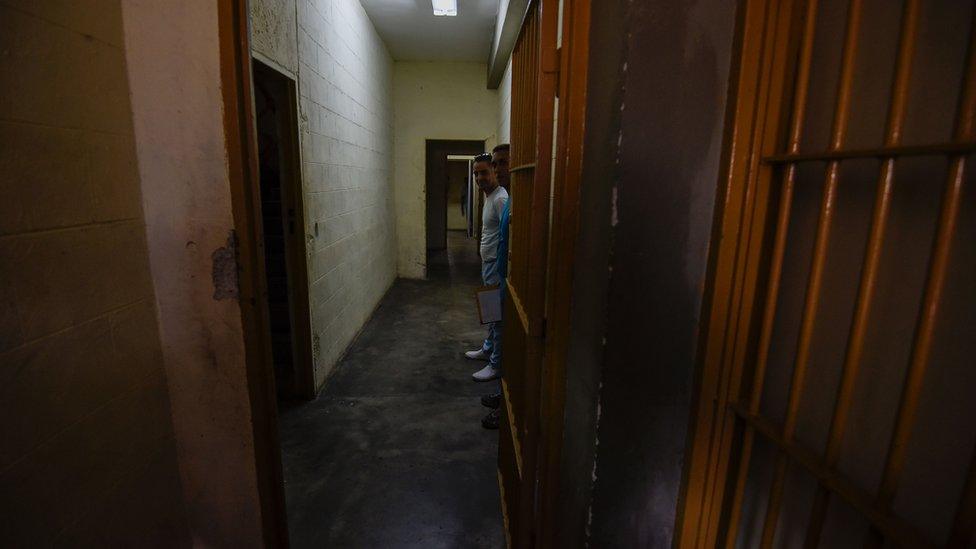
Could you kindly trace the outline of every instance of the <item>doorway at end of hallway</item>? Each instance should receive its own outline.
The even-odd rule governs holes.
[[[425,174],[426,216],[426,223],[425,227],[427,256],[426,263],[429,267],[434,256],[442,255],[448,246],[448,231],[454,230],[463,231],[466,236],[476,235],[479,229],[480,195],[472,186],[468,159],[485,151],[485,142],[481,140],[443,140],[427,139],[426,144]]]

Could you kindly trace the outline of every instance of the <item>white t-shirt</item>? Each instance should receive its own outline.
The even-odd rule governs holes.
[[[499,185],[492,193],[486,196],[482,214],[482,231],[480,247],[481,258],[483,262],[495,261],[497,257],[497,251],[499,239],[500,217],[503,209],[509,198],[507,191]]]

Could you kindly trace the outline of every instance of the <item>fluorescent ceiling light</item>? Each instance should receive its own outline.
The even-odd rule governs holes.
[[[457,16],[457,0],[432,0],[433,14],[436,16]]]

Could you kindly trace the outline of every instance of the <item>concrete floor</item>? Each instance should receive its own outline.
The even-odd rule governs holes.
[[[478,323],[472,290],[480,284],[480,265],[474,240],[463,238],[460,233],[450,233],[449,250],[431,257],[427,281],[397,280],[342,361],[317,400],[280,410],[280,427],[290,535],[292,547],[449,547],[496,548],[505,546],[496,475],[497,431],[485,431],[479,421],[487,411],[479,402],[480,395],[497,390],[497,383],[474,383],[469,375],[484,364],[464,360],[460,352],[478,346],[485,332]]]

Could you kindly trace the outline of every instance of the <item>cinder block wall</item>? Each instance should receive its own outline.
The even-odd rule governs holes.
[[[0,411],[0,537],[7,546],[189,545],[166,382],[163,370],[144,226],[125,63],[121,5],[101,2],[98,10],[71,3],[13,1],[0,4],[0,178]]]
[[[396,277],[397,243],[392,180],[393,156],[393,61],[358,0],[255,0],[251,2],[252,48],[256,55],[298,81],[304,195],[316,381],[319,387]]]
[[[486,88],[486,66],[482,63],[397,61],[395,71],[394,93],[395,99],[395,150],[396,214],[398,241],[398,273],[400,277],[421,278],[426,277],[426,216],[425,175],[426,139],[485,140],[488,150],[496,143],[495,135],[498,113],[498,92]]]

